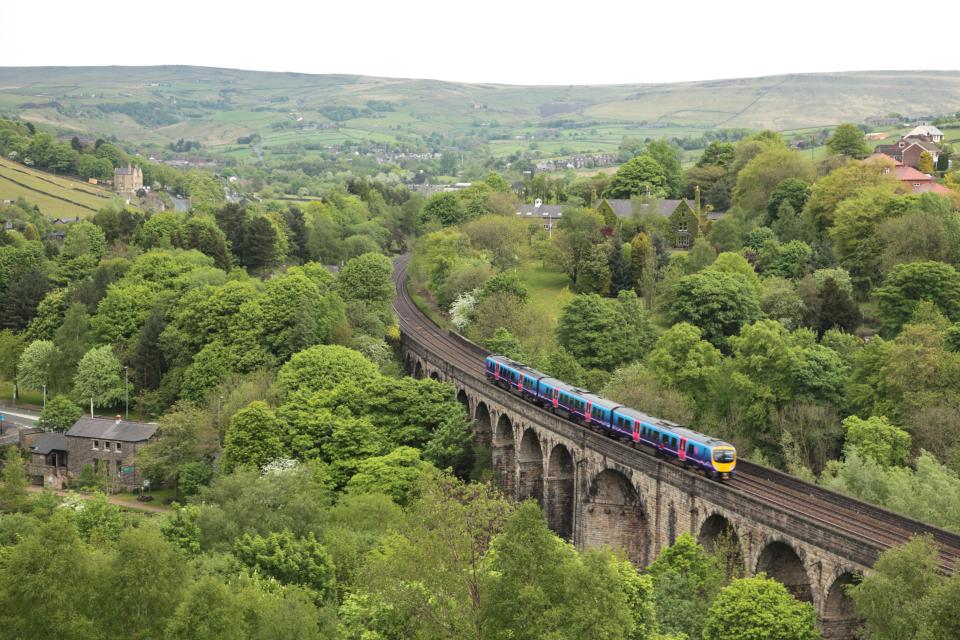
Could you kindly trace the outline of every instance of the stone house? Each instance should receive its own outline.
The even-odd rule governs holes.
[[[31,458],[26,467],[28,476],[33,484],[59,489],[65,489],[69,486],[68,465],[68,453],[69,447],[67,438],[64,434],[55,432],[44,432],[39,434],[29,447]]]
[[[603,198],[594,207],[606,219],[610,214],[620,218],[629,218],[635,215],[653,213],[668,218],[671,223],[673,246],[680,249],[689,248],[704,229],[704,222],[693,206],[685,199],[650,199],[646,198],[626,199],[614,199]],[[709,220],[715,220],[722,216],[723,212],[712,212],[708,216]]]
[[[701,222],[698,215],[686,200],[681,200],[669,216],[674,237],[674,247],[682,249],[689,248],[700,234]]]
[[[143,178],[142,169],[138,166],[133,166],[129,165],[126,167],[119,167],[114,170],[114,188],[120,194],[129,197],[133,197],[139,190],[143,188]]]
[[[153,437],[157,428],[156,424],[145,423],[116,419],[94,418],[86,416],[79,419],[65,434],[68,446],[67,461],[68,472],[71,478],[77,478],[85,465],[91,465],[95,473],[106,473],[126,489],[134,489],[143,482],[136,466],[136,452]]]

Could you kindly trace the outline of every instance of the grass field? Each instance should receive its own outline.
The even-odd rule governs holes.
[[[204,147],[247,163],[253,155],[234,146],[237,137],[255,132],[262,136],[264,153],[293,142],[324,145],[363,140],[394,144],[402,139],[422,142],[433,133],[451,139],[450,144],[487,128],[509,137],[485,146],[497,157],[528,149],[531,135],[546,154],[556,153],[562,148],[575,152],[614,149],[625,135],[643,138],[698,136],[711,129],[738,127],[784,131],[828,127],[894,111],[907,114],[945,113],[960,110],[960,72],[906,71],[803,74],[665,84],[518,86],[338,75],[311,75],[178,66],[149,67],[0,68],[0,113],[51,126],[64,133],[78,131],[101,137],[113,135],[133,145],[166,144],[181,138],[199,140]],[[115,111],[103,112],[99,106],[121,103],[150,104],[175,123],[159,126]],[[272,129],[277,122],[328,122],[329,107],[356,109],[355,116],[324,130]],[[547,128],[560,132],[558,138],[542,138]],[[374,114],[366,110],[374,99],[382,104]],[[960,138],[960,131],[950,131],[947,139]]]
[[[15,199],[22,197],[32,204],[36,204],[48,218],[67,217],[76,217],[87,218],[91,217],[106,204],[117,197],[115,193],[76,180],[39,171],[5,159],[0,159],[0,199]]]

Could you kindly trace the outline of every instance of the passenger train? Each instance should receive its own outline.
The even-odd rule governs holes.
[[[578,424],[595,427],[616,438],[631,441],[634,446],[643,445],[654,450],[655,454],[676,459],[686,466],[701,470],[710,477],[719,480],[733,476],[736,464],[736,451],[733,445],[664,420],[652,417],[642,412],[622,405],[573,386],[500,355],[489,355],[485,361],[485,373],[489,381]]]

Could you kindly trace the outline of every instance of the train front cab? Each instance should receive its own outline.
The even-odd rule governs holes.
[[[712,447],[711,458],[712,467],[721,479],[731,477],[734,473],[736,462],[736,451],[733,446],[724,444]]]

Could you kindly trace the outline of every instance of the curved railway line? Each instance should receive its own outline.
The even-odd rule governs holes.
[[[737,468],[737,475],[723,485],[729,490],[752,498],[776,510],[786,510],[840,533],[882,549],[904,543],[913,535],[931,534],[940,547],[940,567],[945,572],[952,571],[960,554],[960,536],[798,479],[778,471],[740,459]],[[398,316],[401,332],[415,336],[437,355],[466,375],[485,381],[483,358],[489,352],[453,333],[441,329],[416,306],[407,289],[408,254],[397,258],[394,277],[397,293],[393,306]],[[638,455],[653,455],[623,442],[613,440],[602,433],[590,430],[591,444],[603,449],[610,446],[623,447]],[[550,412],[519,399],[515,401],[552,417]]]

